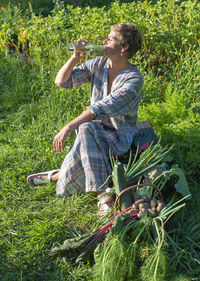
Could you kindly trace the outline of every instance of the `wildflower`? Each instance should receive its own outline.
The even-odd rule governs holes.
[[[152,69],[156,68],[154,67],[156,66],[152,66]]]
[[[8,47],[13,48],[15,47],[13,43],[9,42],[8,43]]]
[[[179,54],[180,55],[181,55],[180,51]]]
[[[177,80],[177,79],[176,75],[174,79]]]
[[[164,83],[168,86],[169,83],[168,82]]]
[[[178,61],[176,59],[175,63],[178,64]]]
[[[173,41],[172,43],[173,47],[175,44]]]
[[[200,39],[198,39],[198,42],[200,42]]]
[[[150,84],[152,84],[152,81],[150,81]]]

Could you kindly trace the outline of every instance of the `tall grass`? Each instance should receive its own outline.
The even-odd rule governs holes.
[[[96,214],[96,198],[90,194],[75,195],[69,198],[59,199],[55,197],[55,185],[51,184],[40,187],[31,187],[26,184],[27,175],[40,171],[58,168],[61,164],[65,154],[73,143],[75,135],[71,134],[66,142],[64,154],[60,155],[53,151],[52,144],[53,138],[63,125],[83,111],[89,103],[91,88],[87,85],[71,90],[62,90],[53,84],[57,71],[69,57],[66,47],[66,42],[80,37],[88,39],[94,43],[100,43],[106,36],[110,25],[123,21],[138,24],[142,31],[144,40],[143,51],[131,61],[136,63],[143,73],[145,81],[142,100],[139,111],[139,120],[150,120],[157,134],[161,136],[161,142],[165,145],[175,143],[173,154],[174,160],[186,173],[194,199],[196,208],[195,214],[190,201],[187,208],[188,216],[194,216],[196,222],[200,222],[198,214],[200,207],[198,196],[200,159],[199,154],[199,108],[199,43],[199,16],[200,6],[197,1],[189,0],[179,4],[175,1],[169,0],[165,2],[159,1],[153,5],[147,1],[127,3],[114,2],[110,8],[83,8],[71,6],[58,6],[46,17],[36,15],[33,8],[23,11],[17,6],[11,4],[1,7],[0,14],[0,122],[0,225],[0,280],[18,280],[22,281],[37,280],[92,280],[90,264],[74,265],[70,258],[54,259],[49,254],[52,247],[57,244],[61,244],[66,239],[94,229],[99,223]],[[184,272],[180,273],[168,268],[169,280],[178,280],[183,281],[197,278],[192,272],[190,277]],[[92,56],[87,54],[86,60]]]

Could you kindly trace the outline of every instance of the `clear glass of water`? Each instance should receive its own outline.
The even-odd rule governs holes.
[[[104,45],[97,45],[89,44],[84,46],[80,44],[76,43],[69,43],[67,44],[68,52],[74,52],[74,46],[76,46],[78,52],[86,52],[99,51],[103,51],[104,49]]]

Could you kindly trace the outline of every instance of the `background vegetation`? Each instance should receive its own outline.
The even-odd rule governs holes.
[[[22,11],[26,11],[29,8],[30,4],[36,15],[40,15],[47,16],[55,7],[58,3],[60,3],[64,6],[69,5],[73,5],[73,7],[94,7],[101,7],[105,6],[108,8],[110,7],[113,1],[111,0],[94,0],[96,1],[88,0],[42,0],[44,1],[38,0],[22,0],[24,1],[18,0],[12,0],[11,3],[15,5],[19,6]],[[128,3],[133,2],[130,0],[119,0],[119,3]],[[5,0],[1,0],[2,5],[7,5],[9,1]]]
[[[138,25],[142,32],[144,41],[143,50],[131,61],[138,65],[144,76],[143,98],[139,111],[139,121],[150,120],[163,145],[174,143],[173,156],[175,161],[185,172],[193,197],[193,201],[188,201],[185,210],[185,223],[193,218],[196,225],[200,224],[199,212],[200,208],[200,193],[199,189],[200,175],[200,119],[199,115],[200,109],[199,60],[200,28],[199,24],[200,2],[192,0],[180,2],[174,0],[160,1],[153,3],[147,1],[124,3],[110,1],[107,7],[103,1],[79,1],[55,2],[37,0],[28,4],[25,0],[21,5],[16,1],[1,6],[0,11],[0,134],[0,238],[0,280],[18,280],[22,281],[37,280],[92,280],[90,264],[75,265],[67,259],[57,260],[48,254],[54,245],[61,244],[65,239],[95,228],[99,224],[96,214],[96,201],[94,195],[76,195],[63,200],[56,198],[54,184],[35,188],[26,185],[26,178],[29,174],[59,167],[65,155],[57,155],[52,148],[52,141],[55,134],[61,129],[63,125],[83,111],[89,103],[89,84],[72,90],[62,90],[54,85],[55,74],[69,57],[65,44],[72,39],[84,38],[93,43],[101,43],[106,36],[112,23],[130,22]],[[186,271],[168,267],[166,280],[199,280],[199,271]],[[74,134],[71,134],[66,143],[65,150],[69,149],[74,139]],[[93,54],[89,54],[86,59],[90,58]],[[176,217],[173,222],[176,226]]]

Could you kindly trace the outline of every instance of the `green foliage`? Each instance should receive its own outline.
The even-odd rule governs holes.
[[[127,1],[123,4],[119,1],[77,1],[73,5],[72,1],[53,5],[53,1],[30,1],[24,1],[18,6],[19,0],[14,1],[9,4],[5,1],[1,1],[0,14],[0,165],[0,211],[1,215],[0,224],[0,280],[21,280],[25,281],[40,280],[92,280],[91,266],[82,264],[74,266],[70,259],[56,260],[49,255],[51,248],[65,240],[96,228],[98,224],[96,213],[96,200],[91,194],[75,195],[64,200],[55,198],[55,187],[51,184],[36,188],[27,186],[26,179],[28,174],[60,167],[64,156],[56,154],[52,147],[53,138],[63,125],[83,111],[89,103],[91,86],[87,85],[71,90],[61,90],[53,84],[57,72],[70,55],[65,44],[73,39],[84,38],[95,44],[100,44],[107,34],[111,25],[120,22],[132,22],[140,27],[143,37],[143,49],[131,61],[138,65],[144,76],[143,98],[139,110],[139,120],[149,120],[156,132],[161,138],[162,145],[173,145],[173,159],[186,174],[196,208],[193,225],[199,222],[199,189],[200,161],[199,152],[200,134],[199,125],[200,121],[199,88],[199,60],[200,28],[199,23],[200,5],[198,1],[192,0],[179,2],[172,0],[151,2],[147,1]],[[199,277],[199,272],[194,271],[189,278],[184,267],[177,266],[173,272],[167,265],[167,274],[170,280],[186,281]],[[75,135],[71,133],[65,145],[66,153],[73,142]],[[192,245],[187,245],[186,251],[189,265],[194,268],[193,260],[188,256]],[[187,212],[191,213],[193,209],[192,203],[188,202]],[[87,54],[86,59],[98,54]],[[177,237],[179,244],[182,236]]]
[[[111,227],[111,232],[107,235],[105,243],[97,248],[94,255],[95,260],[94,271],[94,280],[99,281],[109,281],[120,280],[118,281],[130,280],[138,275],[138,266],[139,262],[138,251],[140,243],[138,241],[144,239],[149,240],[149,228],[152,222],[152,218],[146,217],[140,220],[134,220],[124,225],[122,229],[116,231],[115,224],[114,226],[115,230],[113,231]],[[120,218],[124,222],[126,218],[122,213],[122,217],[117,218],[115,221],[119,223]]]
[[[91,8],[98,7],[100,8],[105,6],[109,8],[114,1],[112,0],[94,0],[96,1],[90,0],[22,0],[10,0],[9,2],[6,0],[1,0],[1,6],[8,6],[6,5],[13,6],[18,6],[24,12],[31,6],[35,14],[44,16],[48,16],[52,11],[53,10],[57,10],[61,9],[67,5],[71,5],[74,7],[82,7],[80,8],[89,7]],[[121,0],[118,2],[123,3],[129,3],[133,1],[131,0]]]
[[[168,266],[167,265],[167,258],[166,251],[162,250],[160,250],[159,255],[159,260],[158,265],[157,272],[156,276],[154,273],[155,261],[155,256],[157,255],[155,246],[149,249],[149,254],[146,258],[141,268],[141,276],[142,280],[151,281],[157,281],[155,280],[161,281],[166,280],[166,275]]]
[[[172,268],[179,268],[180,271],[183,270],[188,272],[188,274],[195,271],[198,276],[200,273],[199,267],[200,261],[200,253],[198,249],[200,248],[200,224],[194,224],[194,218],[190,217],[187,219],[182,217],[178,224],[171,229],[168,233],[169,248],[168,251],[169,258],[169,262]]]
[[[130,278],[137,274],[135,263],[135,258],[137,245],[135,244],[126,243],[125,241],[120,240],[118,236],[115,236],[109,239],[108,238],[105,246],[99,246],[98,251],[99,249],[99,253],[94,254],[99,258],[95,260],[95,266],[94,268],[95,274],[94,281],[112,281],[116,280],[121,281],[125,280],[125,278]]]

